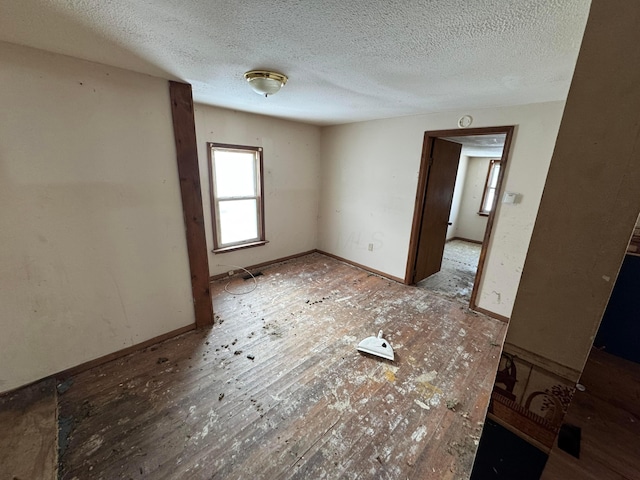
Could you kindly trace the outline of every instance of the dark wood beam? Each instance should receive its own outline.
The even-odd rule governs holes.
[[[199,171],[194,113],[191,85],[178,82],[170,81],[169,86],[178,169],[185,226],[195,314],[196,326],[203,327],[213,324],[213,310],[209,284],[209,272]]]

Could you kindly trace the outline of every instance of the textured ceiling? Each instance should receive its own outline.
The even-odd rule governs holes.
[[[503,148],[506,138],[506,134],[486,134],[484,135],[454,136],[455,137],[442,137],[443,139],[455,142],[467,147],[482,148]]]
[[[442,137],[443,139],[458,143],[462,145],[462,154],[464,155],[476,157],[487,157],[500,158],[502,154],[504,145],[506,138],[506,134],[486,134],[482,135],[461,136],[447,137]]]
[[[590,0],[151,0],[0,0],[0,41],[21,44],[167,78],[178,79],[192,83],[195,101],[229,108],[322,124],[330,124],[465,108],[491,107],[565,99],[590,5]],[[269,68],[289,75],[289,82],[277,95],[264,99],[249,89],[242,75],[246,70]]]

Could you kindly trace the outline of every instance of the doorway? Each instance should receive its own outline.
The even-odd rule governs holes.
[[[405,280],[406,284],[423,287],[448,297],[468,302],[471,309],[478,310],[476,298],[497,207],[503,194],[502,185],[514,130],[513,126],[433,131],[425,131]],[[460,229],[459,213],[464,197],[464,184],[473,184],[475,191],[466,201],[465,217],[470,224]],[[472,169],[476,178],[468,182],[467,175]],[[482,182],[476,177],[482,169]]]

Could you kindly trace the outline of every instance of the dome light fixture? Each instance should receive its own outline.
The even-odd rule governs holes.
[[[245,73],[244,78],[248,81],[251,88],[260,95],[268,96],[277,93],[281,87],[285,85],[288,79],[286,75],[275,72],[262,70],[253,70]]]

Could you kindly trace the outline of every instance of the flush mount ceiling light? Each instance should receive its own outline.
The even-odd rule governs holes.
[[[288,79],[287,76],[276,72],[260,70],[253,70],[245,73],[244,78],[248,81],[251,88],[257,93],[266,97],[277,93],[281,87],[285,85]]]

